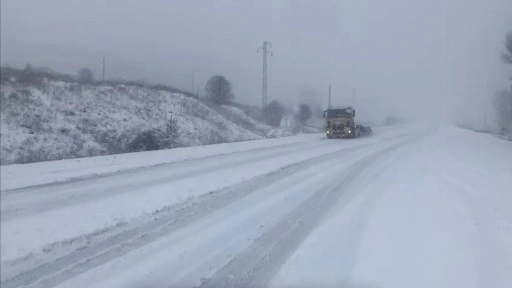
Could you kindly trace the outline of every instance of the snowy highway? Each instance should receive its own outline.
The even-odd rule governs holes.
[[[343,287],[510,287],[512,283],[512,143],[489,136],[446,126],[397,126],[377,128],[371,137],[346,140],[327,140],[324,135],[317,134],[160,151],[6,166],[2,166],[1,217],[1,287]]]

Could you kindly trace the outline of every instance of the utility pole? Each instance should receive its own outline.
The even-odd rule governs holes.
[[[352,100],[353,104],[352,104],[355,109],[356,95],[356,88],[353,88],[352,91],[352,98],[353,98]]]
[[[103,57],[102,72],[102,82],[106,81],[105,80],[105,57]]]
[[[331,85],[329,85],[328,88],[328,109],[332,108],[331,107]]]
[[[267,104],[267,54],[269,54],[273,57],[272,51],[268,50],[272,48],[272,44],[270,42],[264,41],[262,46],[258,48],[257,52],[261,51],[262,49],[263,59],[263,70],[262,91],[262,108],[264,108]]]
[[[192,86],[191,93],[194,94],[195,86],[195,72],[193,72],[192,75]]]

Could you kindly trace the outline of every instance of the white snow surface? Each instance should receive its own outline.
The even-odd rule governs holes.
[[[292,137],[284,137],[270,140],[257,140],[189,147],[142,152],[120,154],[53,161],[49,161],[25,164],[14,164],[2,166],[0,170],[0,185],[2,190],[12,190],[21,188],[82,179],[87,178],[104,176],[119,172],[176,162],[251,150],[268,148],[285,145],[298,144],[302,142],[308,142],[319,137],[316,135],[299,135]]]
[[[379,127],[371,137],[348,140],[329,140],[318,134],[102,157],[2,166],[1,217],[1,287],[365,287],[512,287],[512,144],[492,136],[447,126],[415,126]]]
[[[283,131],[258,122],[247,115],[240,109],[234,106],[218,107],[201,100],[178,93],[152,88],[121,84],[87,85],[48,80],[38,84],[2,83],[0,91],[1,105],[1,135],[0,159],[2,164],[23,163],[122,153],[129,151],[129,144],[136,136],[144,131],[154,130],[165,131],[165,123],[172,117],[176,119],[179,132],[177,140],[180,146],[190,146],[250,140],[281,136]]]

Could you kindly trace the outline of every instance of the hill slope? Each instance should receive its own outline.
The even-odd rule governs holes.
[[[66,81],[45,79],[32,83],[21,82],[13,77],[6,79],[3,74],[0,92],[1,102],[1,144],[0,159],[2,164],[22,163],[147,150],[249,140],[279,136],[283,132],[258,122],[250,117],[241,109],[234,106],[218,106],[179,92],[136,85],[110,83],[85,85]],[[173,128],[177,133],[166,135],[166,126],[170,119],[174,119]],[[172,136],[171,142],[161,141]]]

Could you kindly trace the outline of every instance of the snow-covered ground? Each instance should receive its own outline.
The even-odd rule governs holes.
[[[1,217],[1,287],[349,287],[511,287],[512,280],[512,144],[494,137],[450,127],[395,126],[375,129],[373,137],[348,140],[328,140],[320,134],[112,156],[8,166],[2,166]]]
[[[352,287],[511,287],[512,280],[512,144],[498,140],[491,136],[449,127],[442,127],[412,145],[407,146],[381,164],[366,171],[369,181],[358,183],[352,187],[359,195],[347,201],[342,200],[334,206],[334,210],[300,247],[283,267],[273,281],[273,287],[313,286],[318,287]]]
[[[0,92],[1,108],[1,139],[0,159],[2,164],[24,163],[113,154],[134,151],[130,145],[137,136],[147,131],[165,132],[167,121],[172,117],[177,120],[178,135],[174,139],[179,147],[250,140],[281,136],[283,131],[258,122],[247,115],[239,108],[232,106],[217,106],[183,94],[155,88],[118,84],[103,84],[87,85],[51,80],[47,80],[37,84],[21,84],[17,82],[2,82]],[[158,133],[157,140],[162,138]]]
[[[292,137],[283,137],[269,141],[265,140],[257,140],[199,146],[152,151],[80,158],[24,164],[15,164],[3,166],[0,172],[0,186],[2,190],[11,190],[34,186],[77,180],[86,178],[106,176],[115,173],[176,162],[247,151],[251,151],[281,146],[288,146],[305,142],[310,142],[312,138],[316,139],[319,135],[309,135],[305,134]]]

